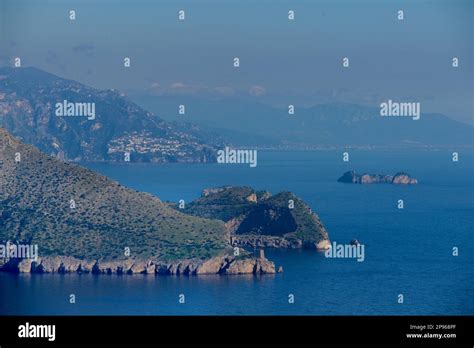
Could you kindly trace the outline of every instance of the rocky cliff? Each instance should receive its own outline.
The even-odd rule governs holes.
[[[274,195],[266,191],[256,191],[249,187],[226,186],[222,187],[204,190],[200,198],[187,205],[183,211],[194,216],[219,219],[225,222],[231,244],[236,246],[249,247],[299,248],[326,249],[329,245],[329,236],[320,219],[302,200],[290,192],[282,192]]]
[[[379,183],[398,184],[418,184],[418,180],[412,177],[408,174],[403,172],[399,172],[394,175],[368,174],[366,173],[362,174],[358,174],[353,171],[348,171],[343,174],[338,180],[338,182],[348,183],[369,184]]]

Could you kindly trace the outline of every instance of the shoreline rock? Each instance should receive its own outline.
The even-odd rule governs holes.
[[[323,250],[327,250],[330,246],[330,242],[328,239],[324,239],[318,242],[306,241],[296,238],[288,238],[275,236],[261,235],[236,235],[234,233],[231,237],[231,245],[243,248],[260,248],[291,249],[300,249]]]
[[[367,184],[382,183],[400,185],[411,185],[418,184],[418,180],[416,178],[412,178],[408,173],[403,172],[399,172],[394,175],[372,174],[365,173],[363,174],[358,174],[354,171],[347,171],[336,181],[344,183]]]
[[[60,274],[115,274],[119,275],[124,274],[144,274],[167,275],[193,275],[216,274],[224,275],[247,274],[276,274],[275,263],[263,257],[250,257],[242,258],[226,255],[224,256],[219,256],[206,260],[183,260],[166,262],[162,261],[146,260],[133,260],[129,259],[114,261],[97,260],[93,261],[76,259],[72,257],[60,256],[47,256],[34,261],[30,259],[10,259],[0,266],[0,272],[21,273]]]

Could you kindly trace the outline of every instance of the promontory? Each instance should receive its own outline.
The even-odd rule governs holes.
[[[201,197],[183,209],[161,201],[158,197],[124,187],[119,183],[78,165],[62,161],[16,139],[0,127],[0,244],[5,245],[38,245],[38,258],[0,258],[0,270],[14,272],[125,274],[136,273],[172,275],[212,274],[275,273],[275,265],[259,250],[269,247],[325,249],[329,243],[328,235],[319,218],[303,201],[290,192],[284,192],[273,195],[265,191],[256,191],[248,187],[224,187],[206,190]]]

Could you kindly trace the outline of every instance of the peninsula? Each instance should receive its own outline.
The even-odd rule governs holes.
[[[294,194],[286,192],[272,196],[266,192],[256,192],[249,188],[234,188],[230,187],[206,190],[202,197],[182,211],[150,194],[129,189],[117,182],[78,165],[62,161],[16,139],[4,129],[0,127],[0,241],[2,245],[39,246],[33,258],[0,257],[0,271],[43,273],[148,274],[172,275],[215,274],[255,274],[276,273],[274,263],[266,259],[262,249],[257,253],[247,247],[304,247],[323,248],[328,241],[328,236],[317,216]]]

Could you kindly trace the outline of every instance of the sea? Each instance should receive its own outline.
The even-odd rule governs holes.
[[[12,274],[0,273],[0,315],[353,315],[474,315],[474,157],[471,150],[459,151],[459,161],[452,161],[452,150],[349,150],[349,162],[344,162],[342,151],[333,150],[309,151],[258,151],[258,165],[254,168],[244,164],[109,164],[83,163],[87,167],[134,189],[151,193],[164,200],[177,202],[183,198],[187,203],[199,197],[203,189],[225,185],[246,185],[276,193],[285,190],[292,191],[308,203],[320,217],[333,243],[346,244],[355,238],[365,246],[364,260],[360,263],[354,258],[327,258],[323,252],[312,250],[264,250],[267,257],[283,268],[284,272],[272,275],[201,276]],[[419,180],[419,184],[410,186],[383,184],[364,185],[338,183],[337,179],[347,170],[391,175],[403,170]],[[399,209],[399,200],[403,200],[403,209]],[[72,294],[76,303],[71,303]]]

